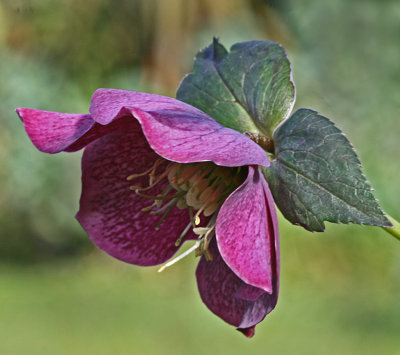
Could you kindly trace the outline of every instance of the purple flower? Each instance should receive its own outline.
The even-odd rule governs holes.
[[[152,94],[100,88],[93,95],[89,114],[68,114],[29,109],[17,109],[17,113],[24,123],[26,131],[37,148],[45,153],[72,152],[85,148],[82,159],[82,191],[77,218],[94,243],[113,257],[129,263],[145,266],[161,264],[169,260],[186,240],[197,240],[192,248],[201,258],[196,273],[199,291],[203,301],[214,313],[250,337],[254,334],[254,327],[275,307],[278,295],[279,273],[279,238],[276,212],[270,190],[258,166],[269,167],[269,160],[264,150],[245,135],[223,126],[198,109],[174,99]]]

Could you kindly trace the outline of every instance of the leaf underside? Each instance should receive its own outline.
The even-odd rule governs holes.
[[[229,53],[215,38],[213,43],[197,54],[194,64],[194,72],[186,76],[182,82],[177,92],[177,98],[204,111],[223,125],[241,132],[261,133],[271,139],[274,128],[290,114],[295,98],[295,89],[290,77],[291,73],[290,64],[282,47],[272,41],[252,41],[234,45]]]
[[[373,194],[370,186],[360,168],[360,162],[351,144],[341,131],[327,118],[310,109],[300,109],[274,131],[275,152],[276,158],[268,169],[263,169],[270,186],[276,203],[285,217],[294,224],[298,224],[311,231],[324,231],[324,221],[336,223],[351,223],[381,226],[392,226],[386,218]]]

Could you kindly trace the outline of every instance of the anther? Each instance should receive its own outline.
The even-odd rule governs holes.
[[[179,176],[174,176],[173,181],[177,186],[181,186],[188,182],[193,176],[200,168],[200,166],[198,165],[194,165],[194,166],[186,170]]]
[[[188,232],[191,226],[191,222],[189,222],[189,223],[185,228],[175,243],[176,248],[177,247],[181,244],[182,240]]]
[[[221,189],[219,186],[207,199],[200,208],[197,212],[195,216],[195,223],[196,225],[200,224],[200,218],[199,216],[208,205],[216,200],[219,196]]]

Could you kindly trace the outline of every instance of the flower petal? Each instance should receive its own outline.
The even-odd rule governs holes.
[[[272,250],[274,259],[275,269],[274,268],[276,283],[276,292],[280,291],[279,290],[280,266],[280,252],[279,231],[278,218],[274,201],[271,191],[267,182],[264,178],[263,174],[259,174],[262,176],[262,180],[267,206],[267,216],[268,234],[273,240],[272,245],[273,243],[274,250]]]
[[[169,259],[177,250],[175,243],[181,233],[189,223],[189,215],[187,210],[172,209],[157,231],[155,227],[163,214],[153,215],[140,210],[149,205],[153,201],[139,196],[128,188],[133,183],[127,181],[126,177],[133,173],[140,173],[150,168],[159,157],[149,146],[143,135],[139,124],[134,120],[130,119],[125,125],[123,129],[115,131],[91,143],[84,151],[82,162],[82,193],[77,218],[97,246],[116,258],[129,263],[140,265],[154,265],[162,263]],[[148,176],[138,178],[133,181],[134,185],[146,186],[148,182]],[[158,185],[148,193],[157,194],[164,188],[165,184]],[[189,232],[184,240],[196,238],[193,233]]]
[[[57,153],[65,149],[88,131],[95,123],[89,114],[71,114],[61,113],[31,109],[20,108],[15,110],[23,122],[27,133],[33,143],[40,151],[48,153]]]
[[[266,190],[268,186],[258,169],[250,166],[247,178],[244,183],[229,196],[219,211],[216,226],[216,236],[219,250],[223,259],[236,275],[248,284],[264,290],[269,293],[274,292],[274,281],[278,276],[278,233],[276,214],[271,195]]]
[[[131,107],[138,108],[146,112],[169,111],[173,111],[200,116],[204,119],[216,122],[215,120],[201,111],[192,106],[175,99],[165,96],[155,94],[115,89],[97,89],[92,96],[91,101],[91,105],[89,111],[95,121],[103,125],[107,125],[116,118],[120,117],[120,112],[123,107]]]
[[[25,129],[34,145],[41,151],[47,153],[57,153],[63,151],[72,152],[77,151],[83,148],[91,142],[113,131],[123,128],[127,121],[132,119],[131,115],[117,119],[105,126],[96,122],[87,114],[72,114],[46,111],[23,108],[16,109],[18,115],[24,123]]]
[[[277,290],[270,294],[260,289],[245,283],[233,273],[223,260],[218,250],[216,241],[214,238],[209,245],[209,250],[213,258],[211,262],[202,257],[196,270],[196,274],[199,292],[203,301],[211,311],[228,323],[237,327],[240,331],[248,337],[254,336],[254,329],[255,325],[262,321],[267,314],[273,310],[277,302]]]
[[[264,150],[243,134],[223,126],[201,111],[180,101],[167,97],[153,94],[111,89],[99,89],[93,95],[90,110],[93,119],[100,124],[106,124],[130,113],[140,122],[144,133],[151,147],[160,155],[169,160],[184,163],[207,161],[212,161],[219,165],[227,166],[256,165],[269,166],[269,160]]]
[[[269,160],[263,149],[243,134],[223,126],[201,111],[189,105],[175,99],[159,95],[112,89],[99,89],[93,94],[90,110],[91,115],[61,113],[28,109],[17,109],[17,113],[24,122],[26,130],[32,141],[40,151],[51,153],[63,151],[73,152],[82,148],[94,140],[125,125],[128,118],[133,116],[139,121],[150,145],[158,154],[169,160],[184,163],[207,161],[212,161],[219,165],[227,166],[256,165],[269,166]]]
[[[109,124],[104,126],[96,122],[87,132],[80,137],[72,144],[65,148],[64,151],[69,152],[74,152],[79,150],[85,147],[90,143],[95,140],[116,130],[124,129],[125,126],[131,124],[132,117],[122,117],[113,121]]]

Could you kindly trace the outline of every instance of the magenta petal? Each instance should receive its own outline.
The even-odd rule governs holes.
[[[88,131],[95,123],[89,114],[71,114],[61,113],[31,109],[21,108],[16,110],[23,122],[27,133],[34,144],[40,151],[48,153],[57,153],[68,147]]]
[[[229,196],[219,211],[216,226],[216,236],[219,250],[223,259],[236,275],[248,284],[264,290],[269,293],[273,292],[274,280],[277,276],[278,268],[278,260],[274,257],[280,253],[277,249],[278,243],[278,232],[276,214],[272,199],[265,189],[269,190],[263,176],[258,169],[250,166],[247,178],[244,183]]]
[[[142,208],[149,205],[153,202],[137,195],[128,188],[133,183],[126,180],[128,175],[145,171],[153,165],[158,156],[149,146],[143,135],[139,124],[134,120],[130,120],[122,130],[115,131],[95,141],[85,148],[82,160],[82,193],[77,218],[97,246],[114,257],[123,261],[139,265],[154,265],[162,263],[169,259],[178,249],[174,244],[189,222],[189,215],[187,210],[172,209],[158,231],[154,228],[162,215],[151,215],[147,212],[141,212]],[[135,185],[147,186],[149,177],[143,177],[134,180]],[[195,237],[190,231],[185,239]],[[166,186],[160,183],[159,190]]]
[[[99,89],[93,94],[90,112],[94,120],[101,124],[107,124],[116,119],[131,114],[140,122],[144,133],[151,147],[160,155],[169,160],[184,163],[207,161],[212,161],[219,165],[227,166],[256,165],[269,166],[269,159],[263,150],[246,136],[238,132],[223,126],[201,111],[180,101],[167,97],[153,94],[111,89]]]
[[[254,326],[264,319],[267,314],[273,310],[277,302],[277,290],[270,294],[264,291],[249,285],[245,283],[233,273],[223,260],[217,248],[215,238],[210,243],[209,250],[213,257],[212,261],[208,261],[202,256],[196,271],[196,274],[199,292],[203,301],[211,311],[228,323],[237,327],[244,334],[248,337],[254,336]],[[254,297],[247,297],[250,295]]]
[[[114,89],[98,89],[93,93],[91,100],[91,104],[89,112],[95,121],[103,125],[109,124],[112,121],[119,116],[120,112],[123,107],[129,107],[138,108],[146,112],[164,112],[172,111],[184,113],[200,116],[204,119],[214,121],[214,119],[192,106],[172,98],[160,95],[148,93]]]

